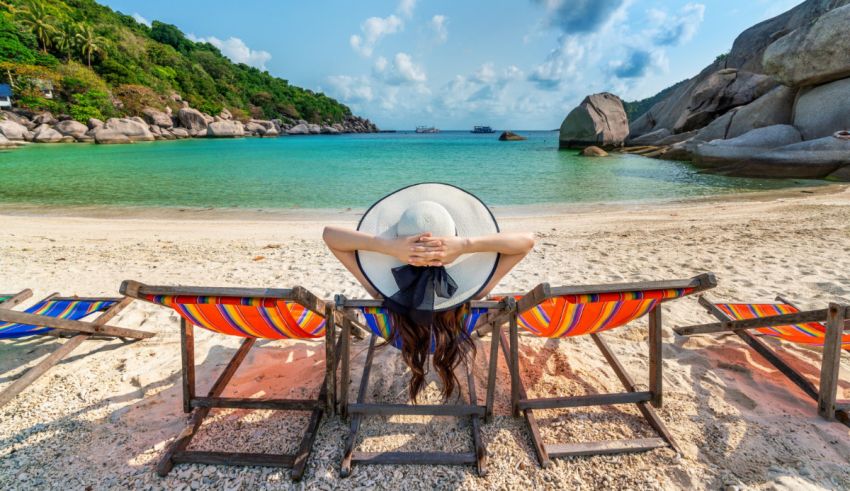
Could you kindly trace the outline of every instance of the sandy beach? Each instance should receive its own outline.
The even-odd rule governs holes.
[[[482,429],[489,453],[489,476],[478,478],[471,467],[409,466],[357,466],[347,480],[337,476],[348,424],[337,416],[323,420],[303,483],[292,484],[285,469],[180,465],[165,479],[152,470],[164,446],[178,433],[187,419],[181,408],[178,318],[171,310],[136,301],[110,324],[156,332],[158,336],[135,344],[90,340],[0,411],[0,488],[129,489],[349,489],[597,489],[847,489],[850,485],[850,429],[818,418],[815,403],[733,335],[678,338],[670,328],[713,321],[692,297],[664,307],[664,406],[659,413],[684,451],[681,456],[668,449],[639,454],[556,459],[550,469],[539,469],[523,420],[510,417],[508,371],[500,359],[495,421]],[[501,290],[521,291],[543,282],[565,285],[686,278],[711,270],[720,284],[707,295],[717,300],[770,301],[780,292],[806,308],[821,308],[831,301],[850,301],[850,188],[835,187],[674,203],[547,209],[495,209],[503,229],[536,232],[536,248],[503,282]],[[68,295],[116,295],[121,280],[132,279],[151,284],[264,287],[304,286],[322,297],[362,297],[365,293],[322,245],[321,230],[324,224],[355,225],[359,213],[349,210],[284,215],[206,211],[140,212],[131,219],[101,210],[85,212],[0,209],[0,292],[34,289],[34,300],[55,291]],[[542,340],[522,337],[523,377],[532,395],[575,394],[621,390],[619,383],[590,339]],[[320,342],[258,342],[225,395],[299,397],[318,392],[324,359]],[[291,451],[307,418],[302,414],[220,410],[192,443],[199,449]],[[360,449],[466,450],[472,446],[467,424],[447,418],[397,417],[369,419],[361,433]],[[542,414],[545,439],[569,441],[648,435],[651,431],[634,408],[621,406],[592,410],[547,411]],[[62,343],[54,338],[0,341],[0,390]],[[646,320],[603,334],[640,386],[647,386]],[[372,401],[406,402],[407,377],[401,358],[390,347],[379,350],[369,396]],[[237,347],[239,339],[196,330],[199,389],[205,391]],[[818,350],[769,340],[799,370],[816,380],[820,364]],[[479,397],[483,401],[487,359],[486,340],[480,343],[475,367]],[[355,343],[352,398],[359,378],[366,342]],[[850,365],[844,357],[838,398],[850,399]],[[432,379],[425,399],[436,403],[436,390]]]

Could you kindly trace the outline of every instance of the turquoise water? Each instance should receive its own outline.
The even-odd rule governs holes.
[[[31,145],[22,149],[0,152],[0,203],[57,206],[100,205],[153,207],[306,208],[365,207],[384,194],[408,184],[425,181],[447,182],[467,188],[491,205],[652,201],[784,188],[813,182],[785,180],[757,180],[704,175],[688,164],[621,155],[600,159],[577,157],[573,151],[557,151],[557,132],[523,132],[530,140],[522,142],[498,142],[495,135],[476,135],[465,132],[446,132],[430,135],[408,133],[223,140],[205,139],[123,145]]]

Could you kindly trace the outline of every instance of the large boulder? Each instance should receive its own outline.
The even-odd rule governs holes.
[[[716,72],[694,88],[691,94],[687,109],[679,118],[672,129],[675,133],[690,131],[704,127],[716,118],[732,108],[748,104],[762,96],[777,85],[771,78],[763,75],[740,71],[733,69],[724,69]]]
[[[794,125],[801,131],[803,138],[807,140],[825,137],[833,134],[837,131],[850,129],[850,78],[826,84],[802,92],[797,101],[794,112]]]
[[[498,139],[500,141],[520,141],[527,140],[527,138],[521,135],[515,133],[511,131],[503,131],[500,135]]]
[[[232,118],[232,114],[228,109],[224,108],[219,112],[219,117],[223,120],[231,120]]]
[[[820,179],[837,173],[840,178],[840,170],[848,165],[850,153],[850,140],[831,136],[823,138],[793,144],[754,154],[740,161],[717,170],[725,174],[746,177],[764,177]]]
[[[316,124],[307,124],[307,127],[310,134],[321,134],[322,130],[320,125]]]
[[[306,135],[310,133],[310,131],[307,125],[303,123],[301,123],[294,126],[286,131],[288,135]]]
[[[125,135],[132,141],[155,141],[154,135],[150,132],[148,124],[129,118],[109,118],[105,124],[104,128],[116,131]]]
[[[560,148],[584,147],[592,145],[608,147],[621,147],[629,133],[628,119],[620,98],[610,93],[600,93],[586,97],[579,106],[572,110],[564,120],[560,128],[559,144]]]
[[[90,133],[93,137],[96,143],[101,144],[128,144],[132,142],[129,137],[120,131],[103,126],[91,130]]]
[[[209,124],[207,130],[207,136],[217,138],[231,138],[244,136],[245,134],[244,128],[241,122],[229,120],[223,120],[219,121],[216,121]]]
[[[177,139],[185,139],[190,137],[189,133],[186,129],[182,128],[171,128],[170,133]]]
[[[23,141],[28,131],[27,127],[17,122],[10,120],[0,120],[0,133],[6,138],[11,141]]]
[[[204,114],[197,110],[189,107],[184,107],[178,110],[177,117],[182,127],[186,128],[190,133],[194,131],[203,130],[205,131],[208,125],[207,119]]]
[[[786,85],[805,86],[823,83],[850,76],[850,36],[847,29],[850,24],[850,4],[826,12],[813,22],[803,25],[769,45],[764,54],[763,63],[765,72]]]
[[[87,125],[89,129],[93,129],[103,127],[105,123],[101,120],[96,118],[89,118],[87,124]]]
[[[749,104],[733,109],[713,121],[707,126],[699,131],[696,138],[703,141],[711,141],[715,139],[725,139],[734,138],[755,129],[768,126],[790,124],[796,90],[785,86],[780,85]]]
[[[738,137],[726,140],[715,140],[698,146],[694,154],[694,163],[701,167],[716,167],[728,165],[748,159],[756,153],[763,153],[764,151],[800,142],[802,137],[797,129],[789,125],[777,125],[753,130]]]
[[[173,127],[173,121],[170,115],[152,108],[145,108],[143,111],[144,119],[149,125],[153,125],[165,128],[169,128]]]
[[[70,136],[79,141],[87,141],[91,140],[91,137],[87,135],[89,128],[85,125],[77,121],[71,120],[58,122],[54,127],[58,132],[65,136]]]
[[[588,146],[581,151],[579,155],[586,157],[606,157],[610,155],[604,150],[596,146]]]
[[[644,135],[631,139],[627,140],[627,145],[633,146],[658,145],[658,142],[667,138],[673,134],[668,128],[660,128]]]
[[[42,124],[33,131],[33,136],[32,141],[38,143],[60,143],[64,141],[64,136],[53,128],[48,124]]]
[[[32,120],[35,125],[42,125],[46,124],[51,125],[55,124],[58,120],[49,112],[44,112],[37,115]]]

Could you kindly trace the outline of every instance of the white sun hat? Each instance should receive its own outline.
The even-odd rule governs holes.
[[[439,183],[421,183],[402,188],[384,197],[370,207],[360,221],[357,230],[385,238],[394,238],[429,232],[435,237],[444,236],[474,237],[498,233],[499,228],[495,218],[487,206],[476,196],[455,186]],[[500,256],[494,252],[462,254],[458,259],[444,267],[456,287],[450,296],[444,297],[433,293],[433,311],[445,311],[459,306],[476,296],[487,284],[494,273]],[[407,266],[394,257],[370,251],[356,251],[358,266],[369,282],[384,298],[389,299],[401,291],[392,269]]]

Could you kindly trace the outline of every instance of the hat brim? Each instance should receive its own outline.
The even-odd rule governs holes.
[[[358,230],[380,237],[396,238],[395,226],[407,208],[420,201],[433,201],[443,206],[452,215],[458,237],[476,237],[500,232],[495,218],[487,206],[476,196],[456,186],[440,183],[420,183],[400,189],[379,200],[368,209],[358,224]],[[445,267],[458,286],[456,293],[449,298],[436,297],[433,310],[442,311],[452,309],[474,298],[490,281],[498,264],[499,254],[494,252],[463,254],[458,259]],[[357,265],[374,289],[387,299],[399,291],[391,269],[405,264],[394,257],[370,251],[356,251]]]

